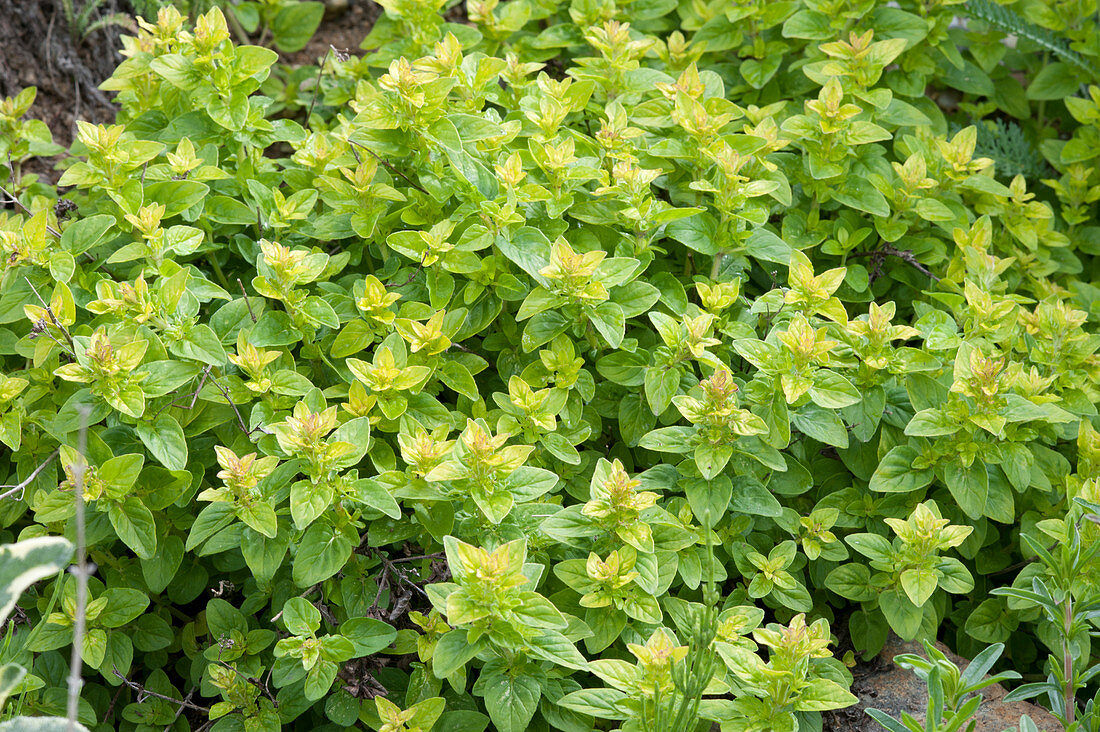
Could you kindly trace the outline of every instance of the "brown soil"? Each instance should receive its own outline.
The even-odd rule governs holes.
[[[122,59],[118,53],[120,28],[100,29],[76,42],[71,38],[60,0],[0,0],[0,97],[13,96],[27,86],[37,86],[38,94],[30,115],[46,122],[59,144],[68,145],[72,141],[76,118],[104,123],[114,119],[114,109],[107,94],[97,88]],[[93,18],[118,11],[123,7],[119,0],[105,0]],[[79,10],[83,0],[73,0]]]
[[[0,0],[0,98],[13,96],[26,87],[33,86],[39,91],[28,116],[43,120],[50,128],[57,143],[68,147],[72,143],[78,118],[103,125],[112,122],[117,112],[110,95],[97,89],[121,61],[119,35],[132,33],[132,29],[112,27],[98,30],[83,39],[74,40],[70,35],[61,0]],[[341,53],[360,55],[359,45],[381,13],[381,7],[370,0],[329,0],[334,7],[304,50],[291,54],[284,54],[280,62],[295,65],[316,65],[332,47]],[[93,20],[115,12],[131,14],[129,0],[100,0],[100,5],[92,16]],[[55,160],[32,160],[24,169],[56,182],[59,173],[52,170]],[[90,0],[72,0],[77,12]]]
[[[852,707],[823,713],[823,729],[832,732],[881,732],[882,728],[863,710],[869,708],[879,709],[898,719],[905,712],[922,721],[926,709],[928,696],[927,685],[912,672],[893,664],[893,658],[901,653],[914,654],[927,657],[923,648],[915,642],[905,642],[891,635],[883,651],[868,663],[859,664],[853,671],[854,681],[851,692],[859,697],[859,702]],[[995,684],[982,690],[983,704],[973,719],[973,732],[998,732],[1017,729],[1021,716],[1027,714],[1042,732],[1058,732],[1063,728],[1050,713],[1041,707],[1025,702],[1004,702],[1003,698],[1007,692],[1001,685]],[[958,656],[938,641],[935,646],[960,668],[965,669],[969,661]]]
[[[302,50],[292,54],[282,54],[281,62],[296,66],[303,65],[317,65],[332,48],[339,54],[362,55],[360,44],[370,31],[378,17],[383,13],[381,7],[370,0],[349,0],[346,10],[329,12],[313,37]],[[338,3],[330,2],[333,7]]]

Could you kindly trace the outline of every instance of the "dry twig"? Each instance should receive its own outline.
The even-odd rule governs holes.
[[[191,693],[186,699],[178,699],[149,690],[140,684],[128,679],[115,668],[112,673],[128,687],[139,693],[138,702],[142,701],[144,697],[154,697],[171,703],[177,705],[181,708],[186,708],[205,713],[209,713],[211,709],[190,702]]]
[[[0,486],[0,489],[10,489],[0,494],[0,501],[19,493],[19,497],[15,500],[22,500],[23,496],[23,492],[35,479],[53,460],[59,453],[59,449],[55,449],[47,459],[42,463],[25,479],[17,484]]]
[[[81,422],[78,440],[77,450],[81,458],[73,468],[74,500],[76,511],[75,519],[76,547],[76,563],[72,570],[76,577],[76,591],[72,648],[68,686],[67,715],[69,732],[75,732],[82,681],[81,671],[83,643],[85,632],[88,577],[90,573],[86,552],[84,489],[85,461],[89,411],[87,406],[82,405],[79,409]]]

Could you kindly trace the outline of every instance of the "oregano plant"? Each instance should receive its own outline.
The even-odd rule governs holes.
[[[81,695],[70,716],[89,730],[568,730],[821,730],[830,712],[853,704],[851,665],[879,653],[889,637],[946,643],[962,654],[1021,673],[1020,698],[1045,695],[1068,729],[1096,718],[1096,520],[1100,383],[1096,259],[1100,255],[1096,23],[1081,3],[1031,2],[572,0],[467,1],[462,20],[441,0],[388,0],[357,54],[327,53],[313,66],[290,68],[278,54],[300,48],[321,19],[318,2],[213,3],[190,18],[165,1],[121,40],[124,60],[102,86],[119,106],[111,124],[81,122],[67,151],[34,118],[33,89],[0,103],[0,403],[0,540],[17,547],[54,546],[58,553],[12,586],[0,653],[0,719],[65,716],[71,658],[80,659]],[[933,725],[968,719],[978,678],[955,679],[952,663],[905,658],[942,697]],[[86,548],[91,578],[63,574],[69,542]],[[52,184],[38,158],[52,159],[61,177]],[[1012,145],[988,140],[1013,124]]]

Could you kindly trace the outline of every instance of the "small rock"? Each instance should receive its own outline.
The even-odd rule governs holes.
[[[852,692],[861,699],[856,706],[826,714],[823,728],[837,732],[881,732],[882,728],[863,711],[869,706],[897,718],[905,711],[922,722],[927,706],[927,685],[913,673],[894,664],[892,660],[895,656],[908,653],[927,657],[920,643],[903,641],[892,634],[886,646],[878,657],[868,664],[854,669],[854,682]],[[999,683],[982,690],[984,700],[978,712],[972,719],[975,723],[974,732],[1003,732],[1007,730],[1018,730],[1021,717],[1027,714],[1042,732],[1062,732],[1063,727],[1046,709],[1027,702],[1007,702],[1001,701],[1007,692]],[[938,641],[935,646],[954,663],[964,670],[969,661],[958,656]]]
[[[332,20],[342,16],[349,10],[349,0],[324,0],[325,10],[325,19]]]

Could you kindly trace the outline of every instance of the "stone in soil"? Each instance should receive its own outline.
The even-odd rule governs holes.
[[[881,732],[882,728],[865,713],[866,708],[878,709],[898,719],[903,711],[922,721],[927,703],[927,686],[915,674],[894,664],[892,660],[897,655],[911,653],[926,657],[923,647],[918,642],[905,642],[892,635],[880,655],[868,664],[858,667],[853,671],[855,679],[852,690],[860,699],[858,704],[847,709],[826,713],[823,727],[834,732]],[[973,719],[975,723],[974,732],[1003,732],[1007,730],[1018,730],[1021,717],[1027,714],[1042,732],[1062,732],[1063,728],[1051,714],[1041,707],[1025,702],[1007,702],[1001,701],[1007,692],[1001,685],[995,684],[983,690],[984,702]],[[937,641],[936,647],[961,668],[965,668],[968,662]]]

